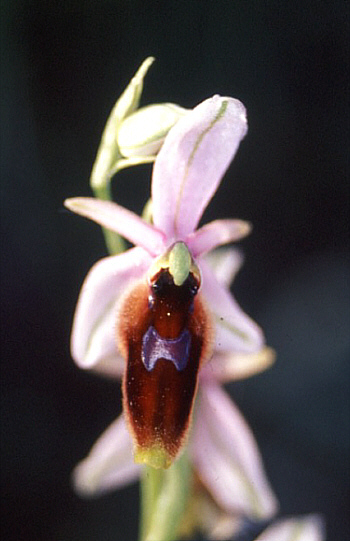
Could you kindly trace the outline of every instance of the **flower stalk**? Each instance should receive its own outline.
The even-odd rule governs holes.
[[[145,465],[141,479],[141,516],[140,541],[177,541],[179,526],[184,515],[189,496],[191,480],[191,470],[188,453],[184,452],[181,457],[166,470],[156,469]]]

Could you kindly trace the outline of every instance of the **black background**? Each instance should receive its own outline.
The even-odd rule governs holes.
[[[247,263],[235,282],[234,293],[246,311],[264,327],[269,343],[278,350],[278,364],[265,374],[228,387],[253,428],[284,515],[319,511],[327,518],[328,540],[343,541],[349,536],[349,410],[348,381],[349,375],[348,198],[346,153],[348,148],[347,19],[346,2],[320,1],[179,0],[175,2],[22,0],[2,3],[2,91],[1,116],[2,138],[2,409],[2,538],[11,541],[135,540],[137,533],[138,493],[137,484],[95,501],[80,501],[71,490],[69,478],[72,468],[120,411],[120,385],[82,372],[75,367],[69,355],[70,325],[79,288],[89,267],[106,252],[98,226],[64,212],[62,202],[68,196],[90,195],[88,180],[104,124],[114,102],[146,55],[158,58],[147,76],[142,103],[173,101],[189,108],[217,92],[241,99],[248,109],[250,131],[204,218],[237,217],[254,222],[253,235],[242,243]],[[114,194],[120,203],[140,212],[149,192],[150,166],[121,173],[114,183]]]

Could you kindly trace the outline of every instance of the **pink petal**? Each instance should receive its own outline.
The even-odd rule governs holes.
[[[217,220],[209,223],[188,236],[186,242],[194,258],[208,252],[214,248],[223,244],[237,241],[248,235],[251,231],[251,227],[249,223],[241,220],[231,220]]]
[[[219,351],[248,353],[260,350],[264,343],[263,333],[256,323],[243,312],[234,299],[227,288],[219,284],[208,264],[203,259],[200,263],[202,275],[202,292],[212,312],[216,326],[215,349]]]
[[[247,125],[245,107],[237,100],[226,97],[215,96],[206,100],[191,111],[171,129],[156,159],[153,170],[152,192],[154,224],[167,235],[168,239],[183,240],[190,233],[194,231],[208,203],[213,196],[238,148],[240,142],[247,132]]]
[[[165,249],[165,238],[163,233],[153,226],[132,212],[110,201],[102,201],[96,198],[89,198],[80,197],[68,199],[64,203],[67,208],[76,213],[92,220],[104,227],[119,234],[134,244],[142,247],[154,256],[162,253]]]
[[[239,250],[225,247],[226,248],[220,248],[213,251],[205,256],[205,260],[209,263],[210,268],[212,269],[217,280],[220,284],[229,288],[242,265],[243,261],[243,256]]]
[[[209,381],[213,379],[222,383],[248,378],[265,370],[273,364],[276,356],[274,350],[268,347],[263,347],[260,351],[253,353],[216,353],[213,357],[202,369],[200,375],[201,379]]]
[[[131,439],[125,423],[124,417],[122,415],[116,420],[109,427],[96,442],[92,448],[88,456],[83,461],[78,464],[73,473],[73,482],[76,490],[81,496],[90,497],[121,487],[134,481],[139,477],[141,469],[139,465],[135,464],[133,460]]]
[[[245,515],[254,518],[270,518],[276,513],[278,505],[265,474],[260,454],[252,433],[241,414],[223,390],[216,384],[201,384],[200,392],[192,437],[191,450],[194,464],[200,477],[219,505],[225,510],[232,513]]]
[[[255,541],[321,541],[325,540],[324,524],[322,518],[317,515],[306,515],[308,516],[294,518],[284,519],[277,522],[268,527]]]
[[[115,330],[117,315],[116,306],[116,302],[112,302],[110,306],[106,307],[105,311],[97,321],[90,315],[91,322],[97,322],[91,330],[88,340],[87,348],[85,354],[82,368],[91,368],[94,372],[96,370],[101,373],[107,366],[114,367],[114,372],[122,374],[125,362],[118,350],[115,335]],[[73,345],[73,335],[75,328],[73,325],[72,336],[72,347]],[[72,356],[74,357],[72,348]]]
[[[74,317],[71,341],[71,349],[73,358],[79,366],[86,369],[91,368],[104,359],[114,359],[118,362],[118,352],[115,339],[116,304],[120,296],[132,281],[142,277],[146,271],[151,261],[149,255],[141,248],[134,248],[119,255],[104,258],[94,265],[88,274],[83,284],[78,301]]]

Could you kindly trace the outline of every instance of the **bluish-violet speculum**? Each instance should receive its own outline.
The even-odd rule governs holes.
[[[188,330],[184,329],[178,337],[173,339],[169,339],[161,337],[153,326],[151,326],[144,335],[142,341],[142,361],[147,371],[152,371],[154,368],[156,363],[160,359],[172,362],[178,371],[182,371],[187,366],[191,341],[191,337]]]

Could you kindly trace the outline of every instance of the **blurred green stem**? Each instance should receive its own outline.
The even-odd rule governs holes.
[[[165,470],[158,470],[145,465],[141,481],[141,516],[140,541],[176,541],[180,523],[185,511],[188,499],[190,482],[191,482],[191,470],[187,452],[185,451],[180,458],[175,461],[169,469]]]

